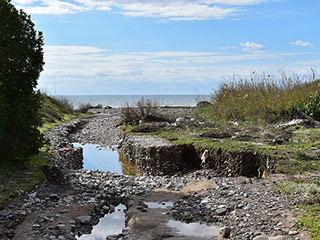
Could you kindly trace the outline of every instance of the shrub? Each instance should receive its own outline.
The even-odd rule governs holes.
[[[301,78],[298,76],[289,77],[283,72],[279,78],[270,75],[260,74],[253,74],[249,79],[238,76],[232,77],[231,81],[222,83],[218,89],[212,93],[212,101],[213,105],[210,108],[212,117],[216,120],[261,120],[269,122],[300,117],[302,112],[312,116],[320,117],[320,107],[319,109],[320,98],[317,90],[320,90],[320,80],[316,80],[315,74],[307,78]]]
[[[18,11],[10,2],[10,0],[0,0],[0,34],[1,38],[0,45],[0,152],[1,160],[8,158],[25,158],[37,152],[42,143],[42,138],[38,128],[41,124],[39,110],[41,106],[41,96],[39,92],[34,90],[38,84],[37,81],[44,65],[43,56],[43,38],[42,33],[34,30],[34,24],[28,15],[22,11]]]
[[[72,102],[67,98],[62,96],[51,96],[54,100],[56,105],[58,105],[62,112],[68,114],[73,114],[74,112],[74,106]]]
[[[143,96],[140,100],[135,103],[134,102],[134,106],[129,106],[131,105],[127,102],[126,102],[124,107],[122,108],[121,115],[123,122],[125,123],[138,124],[140,120],[145,121],[156,121],[160,119],[162,117],[157,113],[159,108],[159,107],[156,101],[150,100],[151,99],[144,100]]]
[[[78,111],[81,113],[87,113],[87,112],[89,109],[94,107],[92,104],[88,103],[80,103],[79,108],[78,106]]]

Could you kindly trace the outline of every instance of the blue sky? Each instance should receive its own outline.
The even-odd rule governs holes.
[[[31,15],[37,30],[44,32],[45,42],[45,68],[39,80],[39,87],[53,94],[98,94],[207,94],[224,80],[233,75],[249,76],[253,71],[270,73],[277,75],[283,69],[289,74],[296,73],[302,75],[310,74],[310,67],[319,70],[320,64],[320,34],[318,30],[320,19],[320,1],[314,0],[154,0],[12,0],[16,7],[21,8]]]

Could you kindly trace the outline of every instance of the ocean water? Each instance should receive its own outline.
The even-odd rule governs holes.
[[[54,97],[64,97],[68,99],[73,103],[76,109],[81,103],[89,103],[93,105],[100,104],[104,106],[108,105],[112,107],[120,107],[124,106],[126,102],[132,104],[137,101],[144,97],[144,99],[151,99],[157,102],[158,105],[163,106],[195,106],[198,101],[210,101],[210,95],[60,95]]]

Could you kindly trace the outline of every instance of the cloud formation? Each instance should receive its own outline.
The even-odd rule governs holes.
[[[243,43],[239,44],[241,45],[242,48],[243,46],[243,51],[250,52],[259,53],[264,52],[262,51],[266,48],[261,44],[256,43],[252,42],[248,42],[250,41]]]
[[[314,47],[314,45],[312,43],[299,40],[298,40],[294,42],[289,42],[289,44],[294,45],[305,47]]]
[[[196,20],[217,19],[221,19],[239,14],[245,10],[243,6],[258,4],[266,2],[276,1],[278,0],[164,0],[160,1],[152,0],[119,0],[115,1],[109,0],[72,0],[68,1],[64,0],[13,0],[19,8],[22,8],[30,14],[50,14],[55,15],[70,14],[94,10],[109,11],[113,10],[124,15],[134,17],[140,17],[159,18],[165,20],[173,20],[177,21],[184,20]]]
[[[230,76],[234,74],[246,75],[253,71],[263,71],[267,72],[276,71],[284,67],[289,71],[298,73],[305,72],[312,66],[320,66],[320,62],[296,63],[291,60],[293,56],[304,55],[307,53],[257,53],[249,52],[233,54],[213,52],[172,51],[162,52],[118,52],[87,46],[47,46],[45,49],[45,69],[40,78],[40,87],[52,87],[56,85],[61,89],[67,93],[72,93],[75,89],[84,94],[88,94],[88,89],[95,88],[93,93],[98,94],[100,90],[111,86],[116,87],[122,82],[123,86],[142,84],[156,84],[161,83],[161,86],[204,85],[218,82],[225,76]]]

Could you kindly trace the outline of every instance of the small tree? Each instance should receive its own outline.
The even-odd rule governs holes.
[[[39,112],[41,101],[40,103],[41,96],[39,92],[35,90],[40,73],[43,69],[44,62],[43,57],[43,38],[42,33],[34,30],[34,25],[29,16],[21,10],[19,11],[11,4],[11,0],[1,0],[0,3],[0,160],[9,157],[26,157],[37,152],[42,140],[41,135],[37,128],[41,123]]]

